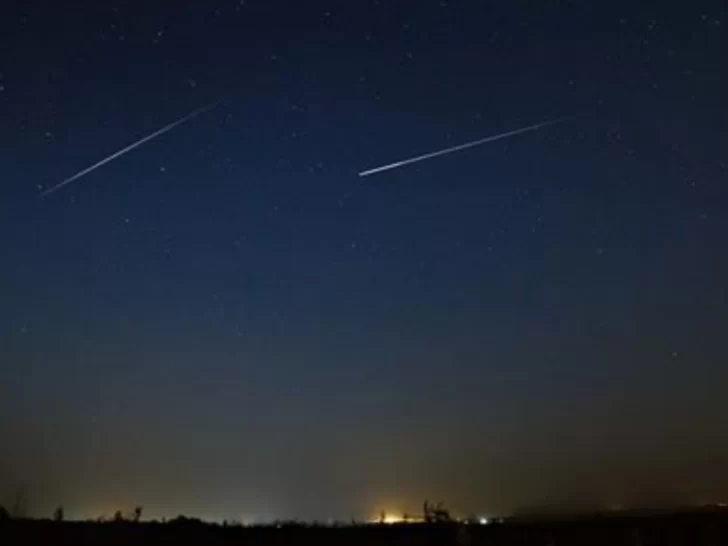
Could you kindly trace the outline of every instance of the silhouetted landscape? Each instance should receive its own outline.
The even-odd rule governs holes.
[[[703,509],[652,513],[594,514],[555,518],[522,517],[485,524],[475,522],[367,523],[338,523],[328,524],[281,521],[266,525],[214,524],[183,516],[164,522],[149,522],[126,520],[69,522],[65,521],[0,518],[0,544],[10,546],[30,544],[128,546],[135,545],[226,545],[231,544],[278,546],[299,544],[373,546],[421,546],[452,545],[527,546],[716,546],[728,544],[728,510],[720,507]]]

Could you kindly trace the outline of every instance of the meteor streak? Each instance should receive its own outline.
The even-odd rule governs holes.
[[[131,144],[100,161],[83,170],[55,185],[41,193],[39,197],[43,198],[69,184],[88,174],[102,166],[127,153],[147,142],[169,131],[201,114],[215,107],[220,102],[219,100],[194,111],[183,117],[169,124],[147,136]]]
[[[375,174],[425,160],[476,146],[490,142],[506,138],[530,131],[534,131],[546,126],[555,124],[564,120],[564,118],[560,118],[554,120],[548,121],[496,135],[487,137],[474,141],[419,156],[364,171],[360,172],[358,176],[363,177]]]

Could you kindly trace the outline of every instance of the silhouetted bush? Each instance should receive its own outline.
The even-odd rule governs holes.
[[[168,525],[176,526],[189,527],[201,527],[206,525],[203,521],[198,518],[189,517],[182,515],[178,515],[177,517],[169,521]]]

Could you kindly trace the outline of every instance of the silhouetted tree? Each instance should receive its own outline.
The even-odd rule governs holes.
[[[444,508],[443,503],[439,502],[435,505],[429,503],[429,501],[425,501],[423,507],[423,517],[426,523],[444,523],[452,521],[448,510]]]
[[[133,512],[132,519],[133,522],[138,523],[140,522],[143,510],[143,506],[136,506]]]
[[[124,520],[124,518],[121,510],[117,510],[114,515],[113,520],[115,522],[123,522]]]
[[[383,524],[386,522],[386,511],[382,510],[380,514],[380,523]]]
[[[436,506],[433,511],[434,516],[434,520],[439,523],[443,523],[452,521],[450,515],[449,510],[445,509],[441,500]]]
[[[425,500],[423,504],[423,518],[426,523],[431,523],[433,522],[432,515],[430,507],[429,502],[428,500]]]
[[[10,515],[6,508],[4,506],[0,505],[0,521],[6,520],[10,519]]]
[[[62,522],[64,519],[64,510],[63,506],[58,506],[54,512],[53,515],[53,520],[57,522]]]
[[[16,492],[12,511],[12,515],[14,518],[21,519],[27,517],[27,494],[25,488],[21,486]]]

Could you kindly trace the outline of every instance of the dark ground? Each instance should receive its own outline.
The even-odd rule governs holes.
[[[328,527],[289,525],[261,527],[242,527],[211,525],[193,519],[179,518],[168,523],[94,522],[55,522],[48,520],[14,520],[0,521],[0,544],[4,546],[36,544],[71,545],[203,545],[288,545],[305,544],[326,545],[467,545],[602,546],[654,546],[661,545],[711,546],[728,545],[728,513],[722,511],[700,512],[644,516],[594,516],[566,521],[512,521],[488,526],[448,524],[379,525]]]

